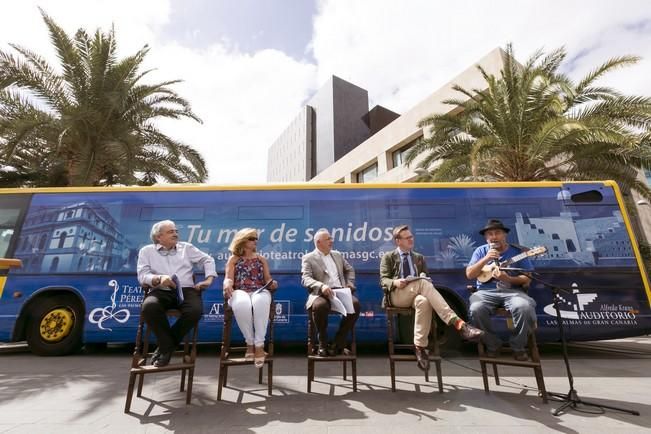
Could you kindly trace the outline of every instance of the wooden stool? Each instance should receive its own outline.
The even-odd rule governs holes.
[[[487,369],[487,364],[493,364],[493,372],[496,384],[500,386],[500,383],[497,365],[503,365],[524,367],[533,369],[539,391],[544,403],[548,402],[547,394],[544,382],[539,351],[537,345],[535,334],[535,327],[529,334],[527,348],[531,361],[520,361],[499,357],[487,357],[484,343],[480,342],[478,345],[479,358],[482,374],[485,392],[489,394],[489,389]],[[513,329],[513,320],[510,312],[503,308],[498,308],[495,314],[506,318],[509,329]]]
[[[232,309],[227,300],[224,300],[224,317],[222,343],[220,354],[219,376],[218,387],[217,400],[221,400],[223,387],[227,385],[228,369],[230,366],[253,365],[255,360],[246,360],[244,356],[246,349],[246,345],[233,347],[231,345],[231,336],[234,314]],[[266,344],[266,349],[267,355],[264,362],[267,366],[267,375],[268,395],[272,396],[273,372],[273,358],[274,350],[273,333],[275,313],[273,296],[270,303],[268,333],[268,338]],[[262,384],[263,372],[263,367],[258,369],[258,378],[259,384]]]
[[[394,318],[398,315],[415,315],[415,310],[411,307],[385,307],[387,322],[388,350],[389,354],[391,383],[391,388],[394,393],[396,391],[395,382],[395,362],[415,362],[417,359],[414,353],[414,344],[398,344],[394,343],[394,334],[395,330],[394,323]],[[437,332],[436,321],[432,321],[432,326],[429,337],[429,361],[435,363],[436,369],[439,392],[443,392],[443,388],[441,366],[441,359],[439,346],[437,338]],[[396,350],[409,350],[409,354],[396,354]],[[424,372],[426,382],[429,382],[429,371]]]
[[[351,362],[351,373],[353,385],[353,391],[357,392],[357,376],[356,365],[357,359],[355,330],[353,326],[351,333],[351,346],[350,353],[324,357],[318,355],[314,344],[315,338],[315,327],[312,316],[312,309],[308,307],[307,311],[308,321],[307,344],[307,357],[308,365],[307,392],[311,394],[311,384],[315,377],[315,363],[320,362],[342,362],[343,366],[343,379],[347,381],[347,363]]]
[[[153,353],[149,351],[149,341],[151,333],[151,329],[146,326],[143,316],[140,315],[131,367],[124,413],[128,413],[130,409],[136,377],[139,379],[138,385],[137,396],[141,398],[144,379],[144,375],[155,373],[175,371],[181,371],[181,375],[180,392],[186,391],[186,404],[190,404],[191,400],[192,388],[196,357],[196,343],[198,332],[198,322],[193,328],[191,332],[191,339],[189,332],[184,338],[183,350],[173,352],[173,356],[181,356],[181,360],[177,363],[171,363],[162,367],[156,367],[152,364],[148,364],[148,358],[151,363],[151,357]],[[180,317],[181,313],[178,309],[171,309],[166,311],[168,317]]]

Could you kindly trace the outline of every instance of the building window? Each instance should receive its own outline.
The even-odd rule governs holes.
[[[377,162],[369,166],[357,173],[357,183],[367,183],[377,178],[378,174],[378,167]]]
[[[51,263],[49,268],[49,272],[56,272],[58,267],[59,261],[59,257],[54,257]]]
[[[391,162],[393,163],[393,167],[398,167],[404,165],[407,158],[407,151],[414,147],[422,137],[418,137],[405,145],[401,148],[394,151],[391,155]]]
[[[61,232],[59,240],[58,247],[60,249],[64,247],[64,244],[66,240],[67,234],[66,232]]]
[[[415,139],[400,148],[396,150],[392,153],[392,168],[398,167],[404,164],[406,159],[406,155],[409,150],[414,147],[421,137]]]

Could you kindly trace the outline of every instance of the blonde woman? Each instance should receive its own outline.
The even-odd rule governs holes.
[[[231,255],[226,265],[225,276],[223,287],[225,300],[227,300],[233,311],[237,323],[245,339],[247,347],[245,358],[249,360],[254,360],[255,366],[259,368],[263,366],[266,354],[264,350],[264,345],[268,323],[271,298],[270,291],[274,291],[278,285],[276,281],[271,279],[268,263],[265,258],[256,252],[258,237],[257,229],[251,228],[244,228],[237,232],[229,247]],[[266,288],[261,291],[256,290],[268,284]]]

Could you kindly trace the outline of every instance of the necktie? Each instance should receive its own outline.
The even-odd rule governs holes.
[[[408,253],[402,253],[402,277],[404,278],[408,277],[411,273],[411,272],[408,259]]]

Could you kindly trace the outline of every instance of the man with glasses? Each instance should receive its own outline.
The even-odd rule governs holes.
[[[355,273],[353,268],[339,251],[332,250],[333,240],[328,231],[320,228],[314,235],[315,250],[302,257],[302,284],[310,293],[305,307],[311,310],[313,320],[317,330],[319,343],[318,348],[318,355],[324,357],[349,352],[346,348],[346,340],[348,335],[353,329],[360,313],[360,306],[358,298],[354,295],[355,291]],[[335,337],[334,343],[328,344],[327,338],[328,315],[331,310],[331,300],[335,295],[333,290],[346,287],[351,289],[354,313],[349,313],[343,317]]]
[[[435,288],[427,276],[427,268],[424,256],[413,251],[414,237],[407,225],[401,225],[394,228],[393,235],[397,248],[383,256],[380,269],[381,283],[385,296],[384,302],[396,307],[413,307],[415,311],[414,340],[414,349],[418,366],[422,371],[427,371],[429,367],[428,337],[431,327],[433,309],[444,323],[454,327],[465,340],[478,342],[482,335],[482,331],[466,323],[453,311],[442,296]]]
[[[157,338],[158,346],[152,358],[153,366],[160,367],[168,365],[172,354],[180,342],[199,320],[203,311],[201,291],[210,286],[217,275],[214,259],[191,244],[178,241],[178,232],[174,222],[169,219],[153,224],[150,235],[153,244],[144,246],[139,252],[137,268],[138,280],[141,286],[148,286],[152,288],[142,304],[141,314]],[[196,263],[204,267],[205,280],[195,284],[193,277],[193,267]],[[180,310],[181,315],[172,327],[169,323],[166,311],[174,308]]]

